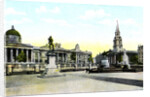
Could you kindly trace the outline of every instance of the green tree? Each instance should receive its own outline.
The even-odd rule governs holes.
[[[26,61],[26,57],[24,52],[22,50],[21,53],[16,57],[18,58],[16,58],[18,62],[25,62]]]
[[[74,60],[75,62],[76,58],[76,53],[74,51],[71,55],[71,60]]]
[[[105,51],[101,54],[104,56],[108,56],[108,54],[112,51]]]
[[[88,59],[88,61],[93,63],[93,59],[91,54]]]
[[[134,63],[138,63],[138,55],[132,55],[130,58],[130,62]]]

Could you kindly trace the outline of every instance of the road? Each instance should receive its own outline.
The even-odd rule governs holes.
[[[93,92],[110,91],[114,91],[139,90],[143,90],[143,72],[131,73],[119,72],[121,73],[95,73],[89,74],[84,72],[84,71],[82,72],[71,72],[61,73],[60,75],[56,76],[52,76],[44,78],[38,78],[39,74],[25,75],[18,75],[6,76],[6,96],[23,95],[27,95],[46,94],[65,93],[70,93],[89,92]]]

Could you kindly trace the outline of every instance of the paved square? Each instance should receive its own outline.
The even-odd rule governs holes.
[[[128,90],[142,90],[143,88],[143,72],[131,73],[119,72],[121,73],[94,73],[90,74],[83,72],[66,72],[64,76],[60,76],[45,78],[38,78],[39,74],[29,75],[18,75],[6,76],[6,96],[21,95],[27,95],[44,94],[63,93],[91,92],[109,91]]]

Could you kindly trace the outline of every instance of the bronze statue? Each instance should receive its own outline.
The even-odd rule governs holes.
[[[51,35],[48,39],[49,43],[49,48],[50,50],[54,50],[54,45],[52,36]]]

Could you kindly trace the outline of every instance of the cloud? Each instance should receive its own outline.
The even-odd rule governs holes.
[[[55,7],[52,9],[47,9],[46,6],[40,6],[40,7],[35,9],[36,13],[49,13],[47,12],[54,13],[60,13],[60,8],[59,7]]]
[[[50,18],[48,19],[42,19],[42,21],[53,24],[56,24],[62,26],[70,26],[72,25],[68,24],[68,22],[64,20],[51,19]]]
[[[23,18],[19,20],[17,20],[5,21],[6,24],[19,24],[28,23],[32,23],[32,20],[31,20],[27,18]]]
[[[13,8],[8,8],[5,10],[5,14],[8,15],[26,15],[26,13],[25,12],[21,12],[17,11]]]
[[[45,6],[41,6],[38,8],[36,8],[36,12],[38,13],[42,13],[45,12],[43,13],[47,12],[47,10]]]
[[[114,20],[109,19],[105,19],[97,22],[99,23],[97,24],[109,25],[114,25],[115,24]]]
[[[129,18],[130,19],[121,20],[123,19],[106,19],[99,21],[98,20],[98,24],[109,25],[109,26],[114,25],[116,25],[116,20],[118,20],[119,24],[119,25],[130,26],[136,26],[137,27],[141,25],[133,19]]]
[[[60,13],[60,8],[58,7],[56,7],[51,10],[50,11],[50,12],[55,13]]]
[[[139,25],[134,19],[128,18],[130,19],[123,20],[122,19],[121,24],[128,25],[140,26]]]
[[[84,15],[80,16],[80,18],[85,20],[88,19],[97,18],[97,17],[101,18],[106,16],[110,16],[110,14],[106,13],[105,12],[103,9],[98,9],[100,10],[89,10],[84,13]]]
[[[137,37],[137,35],[141,36],[142,38],[143,34],[143,31],[140,31],[133,30],[129,31],[132,36]]]

